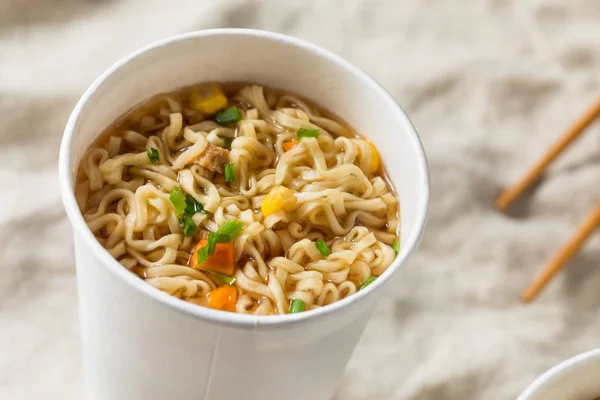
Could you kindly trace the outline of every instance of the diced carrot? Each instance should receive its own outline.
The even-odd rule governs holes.
[[[292,149],[299,143],[297,139],[296,141],[295,139],[289,142],[285,142],[283,143],[283,147],[285,151],[288,151]]]
[[[237,290],[235,287],[226,285],[219,288],[211,291],[207,294],[208,306],[214,309],[232,312],[234,313],[237,299]]]
[[[233,243],[217,243],[215,247],[215,251],[213,255],[209,255],[207,261],[200,264],[198,262],[198,251],[209,242],[205,239],[198,242],[192,251],[192,254],[189,263],[192,268],[218,272],[225,275],[232,276],[234,275],[235,266],[234,247]]]

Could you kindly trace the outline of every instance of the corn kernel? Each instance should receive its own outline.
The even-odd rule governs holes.
[[[201,91],[196,90],[192,91],[190,98],[190,103],[191,107],[207,115],[213,114],[227,106],[228,102],[227,98],[222,91],[217,85],[212,85]]]
[[[379,169],[380,163],[380,157],[378,152],[374,145],[370,142],[368,142],[369,145],[372,151],[371,150],[371,154],[370,169],[371,173],[375,173]]]
[[[277,186],[272,188],[268,195],[263,199],[261,206],[261,210],[264,217],[268,216],[282,209],[288,211],[292,209],[296,204],[297,200],[292,191],[284,186]]]

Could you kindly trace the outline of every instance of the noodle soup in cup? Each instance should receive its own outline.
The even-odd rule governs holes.
[[[329,399],[386,285],[418,243],[424,229],[429,199],[429,182],[425,155],[418,137],[406,115],[388,93],[363,72],[331,52],[291,37],[262,31],[225,29],[193,32],[156,42],[121,60],[100,76],[84,94],[69,119],[62,143],[59,168],[62,195],[74,232],[86,396],[91,399],[213,399],[246,398]],[[135,112],[160,94],[173,94],[163,107],[137,118]],[[265,242],[247,244],[248,234],[270,229]],[[338,196],[315,215],[309,210],[329,194]],[[336,261],[357,259],[361,264],[343,271],[335,269]],[[212,96],[194,93],[195,86],[208,82]],[[358,194],[352,182],[362,180],[365,185]],[[386,212],[370,211],[372,207],[386,207]],[[332,296],[320,295],[329,286]],[[247,166],[263,163],[262,170]]]
[[[595,349],[569,359],[552,368],[542,375],[534,382],[519,396],[517,400],[596,400],[600,398],[600,349]]]

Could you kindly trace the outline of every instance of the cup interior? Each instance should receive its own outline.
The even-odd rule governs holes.
[[[390,179],[400,197],[401,229],[401,248],[399,256],[385,274],[391,275],[417,244],[424,228],[428,208],[429,184],[425,155],[418,137],[408,118],[390,95],[372,79],[348,62],[321,48],[290,37],[261,31],[227,29],[195,32],[154,43],[122,60],[102,75],[88,90],[76,108],[67,127],[61,158],[61,182],[66,206],[76,231],[83,222],[79,215],[73,194],[73,181],[79,161],[87,148],[106,127],[129,110],[154,95],[197,83],[209,81],[247,81],[288,91],[304,96],[338,115],[377,146]],[[377,287],[384,279],[378,279],[369,289]]]

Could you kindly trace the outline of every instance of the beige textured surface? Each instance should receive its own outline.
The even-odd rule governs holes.
[[[81,385],[76,295],[70,227],[63,212],[56,181],[57,155],[62,129],[72,107],[91,80],[118,58],[157,38],[184,31],[217,27],[254,27],[283,32],[313,41],[348,58],[380,81],[406,109],[421,134],[430,159],[433,193],[430,225],[420,250],[409,262],[390,296],[381,303],[350,363],[338,393],[337,399],[392,399],[505,400],[512,399],[540,373],[562,359],[600,345],[600,235],[596,234],[574,261],[532,306],[518,303],[519,293],[574,229],[600,196],[600,130],[597,126],[554,166],[546,180],[511,219],[495,212],[490,207],[498,190],[515,179],[600,91],[600,2],[596,0],[509,0],[297,1],[25,0],[1,0],[0,5],[0,157],[2,161],[0,211],[0,399],[80,399]]]

